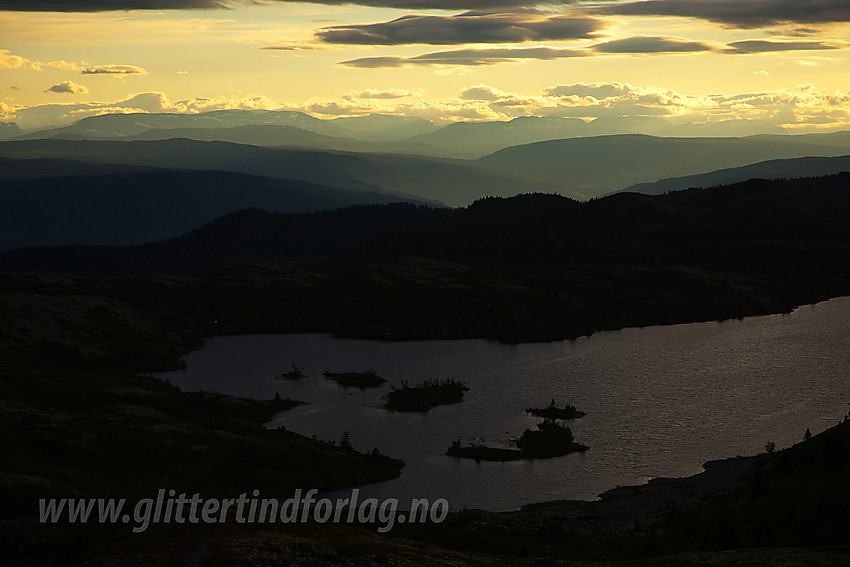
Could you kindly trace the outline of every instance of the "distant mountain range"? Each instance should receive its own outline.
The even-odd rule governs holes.
[[[465,205],[483,196],[492,195],[509,196],[517,193],[537,191],[554,191],[563,185],[559,182],[548,183],[500,172],[493,172],[473,161],[391,154],[328,152],[289,149],[285,150],[215,141],[205,142],[180,139],[157,141],[89,141],[43,140],[0,142],[0,157],[69,159],[104,164],[108,163],[163,168],[228,171],[275,178],[299,180],[326,186],[388,193],[404,199],[416,199],[442,202],[450,206]]]
[[[625,134],[681,137],[688,136],[747,136],[762,134],[764,138],[789,138],[781,129],[761,121],[734,120],[701,124],[674,124],[660,117],[600,117],[588,122],[576,118],[525,116],[505,121],[463,122],[441,125],[421,118],[379,114],[329,119],[318,119],[302,112],[234,109],[193,114],[158,113],[117,114],[87,117],[69,126],[24,133],[16,129],[0,134],[0,139],[49,139],[100,140],[129,138],[144,139],[164,139],[166,132],[158,132],[147,137],[139,137],[149,130],[184,130],[170,137],[231,141],[276,146],[297,144],[306,149],[336,149],[340,150],[421,154],[448,157],[480,157],[510,146],[557,139]],[[226,130],[247,126],[284,126],[322,135],[327,138],[313,138],[280,130],[281,137],[268,139],[271,130],[267,130],[266,135],[251,139],[240,133],[241,139],[233,139],[234,133],[224,134]],[[219,138],[209,132],[202,136],[197,129],[223,131]]]
[[[586,123],[580,119],[525,117],[505,122],[459,123],[439,128],[425,119],[380,115],[321,120],[300,112],[229,110],[194,114],[126,114],[89,117],[64,128],[30,133],[0,142],[0,158],[7,159],[0,173],[0,183],[71,176],[125,175],[164,169],[205,172],[220,171],[372,194],[347,198],[321,196],[314,206],[322,208],[363,202],[416,201],[459,208],[489,196],[507,197],[524,193],[555,193],[582,201],[627,188],[632,191],[661,192],[693,186],[724,184],[756,177],[775,178],[834,173],[847,169],[836,156],[850,156],[850,132],[798,135],[761,135],[738,138],[692,138],[651,136],[645,133],[587,136],[627,126],[642,131],[662,131],[671,125],[659,118],[599,119]],[[201,219],[189,215],[185,221],[161,232],[150,230],[127,239],[170,236],[196,225]],[[100,191],[85,193],[79,180],[68,185],[72,194],[104,197],[103,181],[91,181]],[[36,242],[36,230],[28,238],[10,237],[0,247]],[[49,239],[45,242],[114,242],[78,238],[67,231],[62,240]],[[66,206],[59,198],[52,204],[43,200],[39,210]],[[142,186],[128,177],[120,183],[141,190]],[[266,206],[260,202],[233,202],[233,206]],[[272,210],[308,210],[288,207],[276,201]],[[471,159],[486,150],[529,140]],[[41,184],[58,195],[57,182]],[[170,215],[163,200],[162,216]],[[236,211],[216,208],[216,214]],[[218,190],[213,179],[209,192]]]
[[[14,138],[19,136],[23,134],[23,132],[18,126],[18,125],[12,122],[7,123],[0,123],[0,140]]]
[[[708,172],[718,169],[745,165],[769,159],[818,155],[823,156],[838,156],[850,153],[850,138],[842,132],[815,139],[794,137],[764,138],[664,138],[642,135],[624,135],[556,140],[511,147],[479,159],[477,163],[488,167],[491,171],[508,173],[547,184],[560,183],[562,194],[580,198],[589,198],[644,182],[650,182],[674,176]]]
[[[304,113],[292,111],[240,110],[233,109],[192,114],[164,113],[148,113],[108,114],[84,118],[69,126],[32,132],[23,135],[18,139],[110,139],[137,135],[150,129],[167,128],[231,128],[240,126],[263,125],[289,126],[328,136],[343,137],[350,137],[346,131],[331,121],[317,119]]]

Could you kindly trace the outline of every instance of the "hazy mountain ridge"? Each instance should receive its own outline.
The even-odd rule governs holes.
[[[22,134],[23,132],[17,124],[13,122],[0,122],[0,140],[5,139],[9,139],[14,138]]]
[[[301,113],[269,111],[224,111],[194,115],[108,115],[84,119],[68,129],[61,138],[0,142],[0,155],[22,158],[39,157],[162,168],[233,171],[257,176],[294,179],[326,186],[390,193],[403,198],[419,198],[461,207],[486,196],[508,196],[528,192],[553,192],[579,199],[587,199],[643,183],[753,164],[767,160],[815,156],[850,155],[850,132],[789,136],[757,136],[742,138],[666,138],[637,134],[576,137],[511,146],[474,160],[435,157],[454,148],[459,152],[480,151],[482,146],[464,146],[464,132],[493,132],[493,141],[509,130],[513,138],[546,130],[546,138],[567,129],[585,129],[588,125],[577,119],[522,117],[503,123],[457,123],[427,134],[446,146],[426,145],[414,141],[418,136],[397,142],[364,140],[342,131],[346,125],[363,137],[383,138],[410,129],[430,128],[427,121],[380,115],[322,121]],[[318,123],[335,128],[332,136],[305,129],[319,130]],[[93,131],[99,132],[100,140],[84,140]],[[253,120],[267,124],[237,124]],[[733,177],[712,183],[740,180]],[[832,172],[813,170],[801,174]],[[758,171],[757,176],[775,177]],[[290,122],[288,126],[271,122]]]
[[[671,178],[649,183],[635,184],[621,191],[623,192],[634,192],[652,195],[698,187],[710,187],[740,182],[755,178],[774,179],[832,175],[850,170],[850,156],[839,156],[837,157],[810,157],[770,160],[741,167],[724,169],[702,174]]]
[[[522,192],[554,189],[558,184],[526,180],[522,177],[492,173],[470,161],[395,154],[365,154],[287,149],[275,149],[224,142],[175,139],[158,141],[87,141],[41,140],[0,142],[0,156],[19,158],[45,157],[57,159],[71,159],[96,163],[112,163],[182,169],[230,171],[268,177],[299,180],[334,187],[383,192],[407,199],[412,198],[446,203],[451,206],[465,205],[485,195],[507,196]]]
[[[837,145],[808,144],[797,142],[794,138],[773,141],[750,138],[664,138],[642,135],[616,135],[547,141],[506,148],[475,161],[498,171],[503,171],[548,183],[560,182],[581,198],[590,198],[642,182],[654,181],[679,175],[701,173],[725,167],[736,167],[775,158],[788,158],[817,155],[838,156],[847,154],[849,148],[839,144],[848,142],[842,136],[836,139]]]
[[[377,192],[357,191],[327,187],[298,181],[265,178],[236,173],[202,171],[159,170],[139,172],[37,179],[0,183],[0,250],[39,245],[117,245],[140,244],[177,236],[230,212],[253,207],[280,212],[310,212],[340,208],[356,204],[388,203],[402,201],[399,197]]]
[[[588,122],[577,118],[546,116],[522,116],[507,121],[459,122],[445,126],[434,132],[413,137],[408,140],[449,146],[490,148],[494,151],[506,147],[549,140],[609,135],[642,134],[663,137],[718,137],[764,135],[780,138],[791,136],[781,134],[782,130],[765,122],[753,121],[726,121],[701,124],[674,124],[662,118],[633,116],[625,117],[600,117]],[[776,134],[763,134],[769,132]]]
[[[371,153],[408,154],[441,157],[453,156],[463,158],[470,157],[479,157],[482,152],[478,151],[468,157],[465,151],[457,152],[448,148],[426,144],[415,144],[405,141],[382,141],[380,135],[373,136],[376,140],[369,139],[332,137],[291,126],[265,125],[247,125],[224,128],[162,128],[150,129],[136,135],[111,138],[117,140],[142,140],[151,141],[181,138],[202,141],[221,141],[242,144],[262,146],[278,149],[303,149]],[[67,135],[59,139],[74,139]]]
[[[117,164],[98,164],[77,160],[45,158],[12,158],[0,157],[0,183],[4,182],[21,180],[82,175],[82,176],[103,175],[117,173],[131,173],[153,171],[158,168]]]
[[[149,129],[164,128],[225,128],[252,125],[275,125],[296,127],[320,134],[338,137],[349,136],[343,129],[329,121],[318,119],[304,113],[292,111],[250,110],[232,109],[193,114],[173,113],[143,113],[107,114],[84,118],[73,124],[65,127],[29,132],[17,138],[21,140],[59,138],[70,136],[74,139],[106,139],[137,135]]]
[[[380,142],[399,141],[438,130],[440,126],[428,120],[422,118],[380,114],[373,114],[365,116],[342,117],[329,120],[334,124],[338,125],[351,135],[364,140]]]
[[[828,137],[832,134],[792,135],[764,122],[731,120],[701,124],[675,124],[658,117],[600,117],[588,122],[577,118],[544,116],[523,116],[503,121],[476,121],[439,124],[422,118],[383,114],[319,119],[298,111],[245,110],[234,109],[191,114],[161,113],[111,114],[87,117],[69,126],[17,134],[14,139],[113,139],[140,136],[148,130],[179,129],[227,129],[248,126],[287,126],[330,137],[335,141],[312,139],[301,134],[305,148],[406,153],[476,158],[507,147],[548,140],[608,135],[645,134],[656,136],[683,137],[754,136],[768,141],[791,138],[811,138],[800,142],[829,145],[833,142],[818,142],[816,137]],[[268,145],[289,145],[285,139]],[[196,134],[197,139],[211,139],[209,135],[203,138]]]

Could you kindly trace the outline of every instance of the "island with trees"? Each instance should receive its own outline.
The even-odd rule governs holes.
[[[419,412],[425,412],[436,406],[454,404],[462,402],[464,394],[469,388],[463,382],[450,378],[446,380],[432,379],[426,380],[417,386],[412,387],[408,385],[407,381],[403,381],[400,388],[392,387],[391,391],[383,397],[386,401],[386,409],[394,411]]]
[[[303,367],[298,367],[295,363],[291,363],[291,367],[290,370],[275,377],[276,380],[299,380],[308,376],[303,372]]]
[[[517,448],[504,448],[473,444],[463,447],[459,439],[453,442],[445,454],[449,456],[499,462],[529,459],[539,459],[563,456],[571,453],[588,451],[589,447],[574,441],[573,434],[569,428],[560,424],[553,419],[546,419],[537,425],[537,430],[526,429],[520,437],[511,441]]]
[[[562,408],[557,406],[554,397],[546,408],[527,408],[525,412],[537,417],[548,419],[559,419],[563,420],[572,419],[576,419],[586,416],[585,412],[579,410],[573,405],[567,404]]]

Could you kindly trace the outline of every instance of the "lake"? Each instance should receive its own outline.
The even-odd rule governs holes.
[[[278,415],[269,424],[325,440],[339,440],[347,429],[355,449],[366,451],[376,447],[383,453],[406,460],[401,478],[360,488],[361,494],[381,498],[446,498],[453,509],[482,508],[494,511],[511,510],[528,503],[558,499],[591,499],[607,489],[660,477],[680,477],[700,472],[704,461],[762,452],[768,440],[782,448],[801,441],[807,427],[815,434],[838,422],[847,413],[850,391],[850,298],[839,298],[781,315],[604,332],[572,341],[510,345],[481,340],[423,341],[394,343],[345,339],[315,334],[227,336],[209,338],[202,349],[186,355],[187,369],[157,375],[186,390],[205,390],[268,400],[277,393],[310,403]],[[591,446],[589,452],[545,460],[493,463],[456,459],[442,455],[455,438],[503,446],[540,421],[525,413],[525,408],[547,406],[553,397],[559,405],[572,404],[588,415],[568,422],[578,442]],[[430,378],[456,378],[470,388],[461,404],[437,407],[424,414],[392,413],[381,408],[380,397],[404,379],[413,385]],[[390,382],[379,388],[362,390],[342,387],[322,377],[322,372],[362,371],[372,369]],[[288,371],[295,362],[309,377],[296,381],[275,381],[274,377]]]

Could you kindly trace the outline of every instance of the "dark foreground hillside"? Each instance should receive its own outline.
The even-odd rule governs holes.
[[[199,488],[206,494],[232,496],[254,488],[286,491],[295,487],[347,487],[397,476],[401,463],[374,452],[366,454],[261,426],[273,414],[293,406],[294,400],[250,401],[207,393],[185,393],[143,374],[175,366],[179,357],[213,334],[312,331],[385,339],[484,337],[508,341],[551,340],[628,326],[708,320],[778,312],[850,292],[848,174],[828,178],[778,182],[754,181],[734,186],[654,197],[624,194],[583,204],[546,194],[484,200],[458,212],[405,205],[357,207],[311,215],[283,215],[254,210],[227,216],[181,237],[137,248],[27,248],[0,254],[0,452],[0,559],[15,565],[279,565],[346,566],[459,565],[623,565],[847,565],[850,561],[847,476],[850,464],[847,422],[784,451],[710,464],[702,476],[610,491],[599,503],[541,503],[507,515],[463,510],[439,525],[409,526],[383,536],[363,527],[306,524],[302,526],[170,525],[139,536],[122,525],[39,524],[35,499],[48,496],[143,497],[160,487]]]

